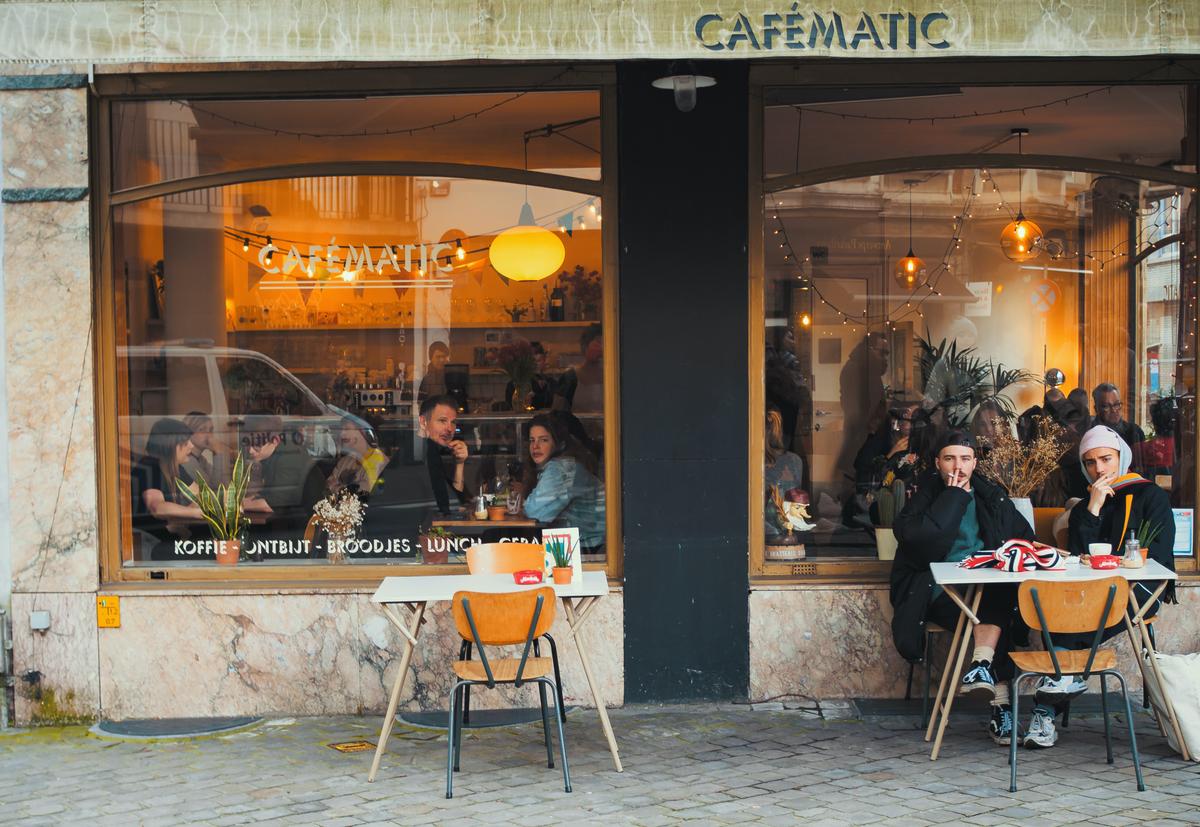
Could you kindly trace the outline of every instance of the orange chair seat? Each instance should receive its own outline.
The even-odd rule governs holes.
[[[1049,653],[1042,651],[1011,652],[1010,656],[1019,671],[1054,675],[1055,670]],[[1061,651],[1056,653],[1063,674],[1078,674],[1083,672],[1086,667],[1089,651]],[[1116,668],[1117,662],[1115,651],[1108,649],[1099,649],[1092,665],[1092,671],[1112,669]]]
[[[518,658],[506,658],[489,662],[495,682],[515,682],[520,661]],[[489,679],[481,661],[456,661],[453,666],[455,674],[462,680],[485,682]],[[530,657],[526,661],[521,681],[544,677],[551,673],[553,668],[552,659],[544,657]]]

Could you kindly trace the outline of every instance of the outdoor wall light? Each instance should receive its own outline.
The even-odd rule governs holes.
[[[695,108],[697,101],[697,89],[715,86],[717,81],[712,76],[696,75],[691,61],[674,61],[669,66],[667,75],[652,81],[653,88],[673,90],[675,105],[680,112],[690,112]]]

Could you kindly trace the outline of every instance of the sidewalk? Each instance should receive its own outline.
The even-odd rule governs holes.
[[[0,822],[28,825],[231,824],[443,824],[468,825],[631,824],[883,824],[892,827],[931,824],[1200,824],[1200,765],[1185,764],[1172,754],[1146,714],[1136,715],[1147,791],[1137,794],[1126,739],[1117,735],[1114,767],[1105,765],[1101,722],[1096,714],[1076,713],[1054,750],[1020,752],[1019,793],[1007,794],[1007,752],[985,738],[985,718],[976,712],[955,717],[939,761],[934,764],[913,716],[859,717],[851,704],[818,711],[754,711],[742,706],[632,707],[611,712],[626,772],[615,774],[594,712],[580,709],[569,716],[567,735],[574,793],[563,793],[560,770],[547,770],[540,726],[468,731],[453,801],[444,799],[445,741],[441,732],[398,727],[375,784],[365,782],[372,752],[341,754],[327,743],[376,739],[380,718],[275,719],[244,733],[185,741],[132,742],[97,739],[81,728],[0,733]]]

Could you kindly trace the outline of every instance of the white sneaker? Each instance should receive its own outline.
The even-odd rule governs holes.
[[[1036,702],[1045,706],[1052,706],[1064,703],[1086,692],[1088,683],[1074,676],[1064,676],[1058,680],[1044,675],[1035,687],[1035,696]]]
[[[1023,745],[1028,748],[1049,748],[1055,746],[1057,739],[1057,733],[1052,714],[1047,712],[1040,708],[1035,708],[1028,728],[1023,740]]]

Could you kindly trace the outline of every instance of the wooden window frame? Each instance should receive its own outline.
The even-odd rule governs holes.
[[[120,458],[116,401],[120,390],[116,335],[117,291],[112,269],[113,211],[121,205],[185,189],[197,189],[248,180],[262,170],[240,170],[113,191],[111,111],[115,102],[169,98],[242,99],[314,98],[359,95],[446,94],[497,91],[593,89],[600,94],[601,135],[601,176],[597,181],[506,169],[447,164],[348,162],[272,168],[269,177],[304,175],[406,174],[406,170],[460,177],[477,170],[487,179],[571,189],[600,196],[608,220],[602,230],[604,363],[606,535],[606,562],[585,564],[585,569],[603,571],[617,583],[623,578],[623,539],[620,507],[621,471],[620,466],[618,284],[616,126],[616,75],[612,66],[560,67],[546,63],[517,66],[415,66],[320,68],[286,66],[274,71],[197,71],[187,65],[156,73],[98,75],[89,103],[92,251],[100,583],[105,588],[193,588],[205,590],[319,589],[328,588],[359,590],[373,586],[386,576],[419,576],[466,573],[465,564],[360,564],[345,566],[240,565],[235,567],[122,566],[121,516],[124,498],[119,479]]]
[[[1192,188],[1195,199],[1200,188],[1200,89],[1195,79],[1200,76],[1200,58],[1054,59],[955,59],[856,61],[836,59],[764,63],[750,67],[749,155],[748,341],[747,346],[749,465],[748,517],[749,573],[752,586],[770,587],[783,584],[880,583],[888,581],[891,561],[849,558],[817,558],[785,563],[765,561],[761,520],[765,505],[763,456],[765,444],[765,334],[764,197],[770,192],[821,182],[881,173],[963,166],[970,158],[975,165],[982,156],[948,155],[886,160],[811,170],[778,178],[766,178],[763,153],[765,96],[768,87],[802,85],[852,87],[944,85],[948,76],[959,86],[1062,85],[1180,85],[1188,92],[1193,118],[1185,126],[1190,159],[1197,173],[1164,173],[1163,169],[1084,158],[986,155],[988,168],[1031,166],[1104,172],[1168,181]],[[1200,522],[1194,521],[1193,556],[1175,558],[1177,570],[1183,578],[1200,579]],[[1196,490],[1200,493],[1200,464],[1195,464]],[[1200,421],[1193,451],[1200,456]],[[1197,208],[1196,237],[1200,239],[1200,212]]]

